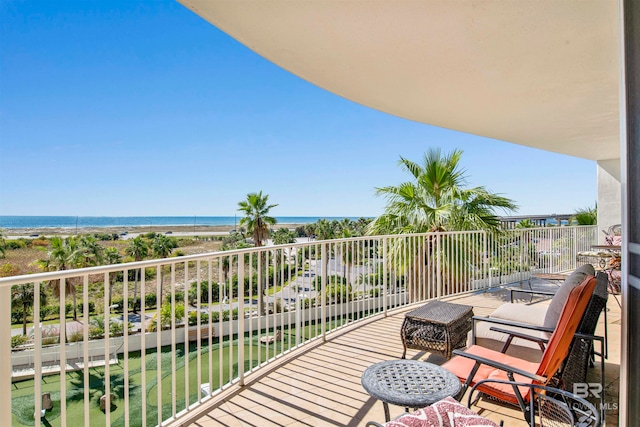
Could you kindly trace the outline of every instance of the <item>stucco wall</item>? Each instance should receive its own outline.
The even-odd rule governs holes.
[[[619,159],[598,161],[597,170],[598,194],[598,226],[600,230],[607,230],[611,225],[620,224],[621,220],[622,207],[621,202],[621,182],[614,176],[620,176],[620,163]],[[604,244],[604,233],[600,232],[598,238],[599,244]]]

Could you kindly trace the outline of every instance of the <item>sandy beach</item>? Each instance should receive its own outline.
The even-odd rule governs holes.
[[[41,228],[5,228],[3,232],[6,238],[14,239],[19,238],[27,238],[76,235],[100,233],[117,233],[121,239],[125,239],[132,238],[140,234],[152,232],[174,235],[175,236],[200,236],[227,235],[234,229],[233,225],[208,226],[204,225],[188,226],[173,226],[149,226],[109,227],[81,227],[77,228],[73,227]],[[303,224],[277,224],[272,228],[276,229],[284,227],[293,229]]]

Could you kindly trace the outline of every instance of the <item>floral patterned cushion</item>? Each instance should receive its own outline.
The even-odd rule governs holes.
[[[430,406],[402,416],[385,424],[385,427],[461,427],[490,426],[499,427],[495,423],[479,415],[465,406],[461,404],[451,397],[448,397],[437,402]]]

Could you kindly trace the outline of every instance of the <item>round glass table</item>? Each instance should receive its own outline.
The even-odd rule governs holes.
[[[362,387],[373,397],[383,402],[386,422],[390,421],[390,417],[388,404],[396,405],[414,409],[428,406],[446,397],[451,396],[455,397],[461,390],[460,380],[452,373],[437,365],[428,362],[400,359],[399,360],[383,361],[370,366],[364,372],[361,378]]]

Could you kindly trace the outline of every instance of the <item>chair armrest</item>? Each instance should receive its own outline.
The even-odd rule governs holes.
[[[515,331],[509,330],[493,327],[491,327],[490,330],[506,334],[508,336],[506,341],[501,350],[501,353],[506,353],[512,342],[514,338],[518,338],[527,340],[535,342],[539,345],[541,351],[544,353],[545,349],[545,344],[547,344],[549,340]]]
[[[539,295],[554,296],[556,292],[544,291],[529,290],[521,289],[510,289],[510,302],[512,303],[514,302],[513,297],[514,292],[527,293],[525,294]]]
[[[549,340],[544,338],[537,337],[516,331],[509,330],[493,327],[491,327],[490,330],[506,334],[515,338],[519,338],[535,342],[541,342],[547,344]]]
[[[546,327],[523,323],[513,321],[504,319],[491,317],[473,316],[472,319],[474,323],[477,321],[484,321],[488,322],[502,325],[518,327],[520,328],[552,333],[556,329],[554,328]]]
[[[492,360],[488,359],[484,357],[469,353],[459,350],[455,350],[452,352],[456,355],[468,358],[474,360],[479,363],[499,369],[509,373],[512,373],[520,375],[542,383],[546,383],[546,378],[542,376],[532,373]]]

